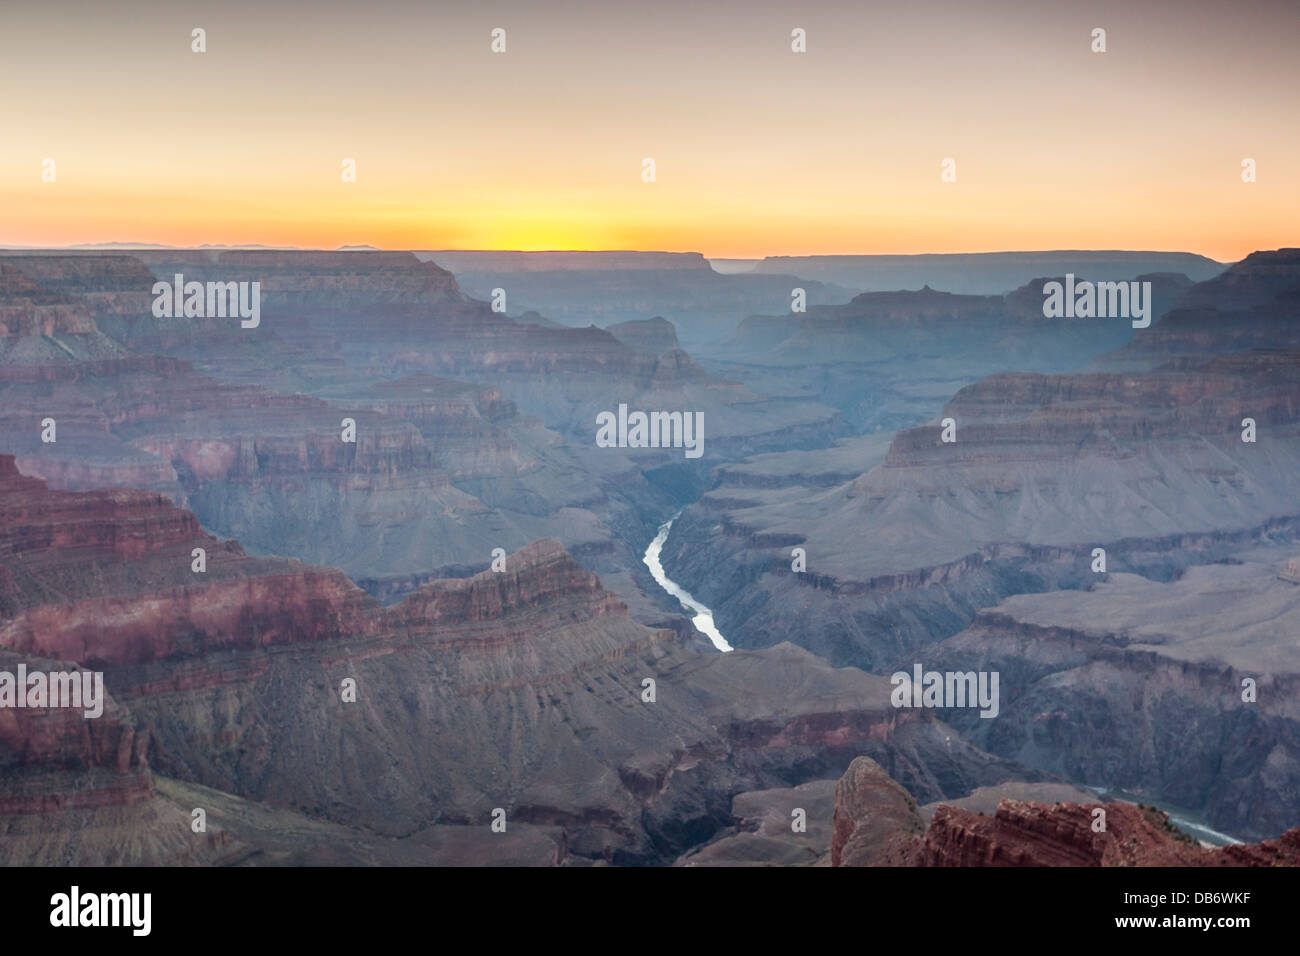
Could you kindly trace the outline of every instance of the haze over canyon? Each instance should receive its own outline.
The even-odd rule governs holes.
[[[6,864],[80,864],[1274,865],[1300,856],[1300,736],[1297,731],[1300,516],[1295,509],[1300,449],[1300,249],[1263,250],[1229,265],[1180,254],[1113,252],[767,262],[720,272],[699,256],[628,252],[550,254],[139,248],[0,252],[0,672],[103,675],[102,716],[55,706],[0,708],[0,854]],[[1152,320],[1044,315],[1044,287],[1065,277],[1150,283]],[[211,285],[257,287],[260,322],[207,312]],[[644,410],[655,442],[599,440],[626,409]],[[970,702],[922,692],[929,672],[972,681]],[[154,309],[156,283],[181,290],[180,309]]]

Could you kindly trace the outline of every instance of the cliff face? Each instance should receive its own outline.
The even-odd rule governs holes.
[[[1300,345],[1300,248],[1285,248],[1277,250],[1255,252],[1215,277],[1189,288],[1160,320],[1121,349],[1098,358],[1095,364],[1100,369],[1148,369],[1177,359],[1265,348],[1297,349]]]
[[[870,758],[856,758],[836,785],[831,846],[831,866],[910,866],[918,863],[918,844],[925,829],[915,801],[910,794]]]
[[[0,708],[0,792],[0,815],[42,813],[68,809],[129,805],[149,799],[154,790],[145,755],[149,744],[147,733],[137,733],[132,716],[110,697],[103,702],[103,715],[93,719],[85,718],[81,709]],[[20,662],[31,671],[72,672],[80,679],[84,671],[50,659],[0,649],[0,670],[14,675]]]
[[[59,333],[70,334],[89,334],[96,328],[86,308],[70,296],[39,286],[25,273],[0,260],[0,335],[6,338],[26,336],[52,336]]]
[[[1175,866],[1214,867],[1300,865],[1300,828],[1291,829],[1274,840],[1209,849],[1172,827],[1167,814],[1154,808],[1120,802],[1090,804],[1002,799],[991,816],[948,805],[938,805],[925,828],[913,800],[872,761],[862,758],[855,760],[836,788],[831,856],[833,866]]]
[[[927,286],[910,291],[875,291],[864,293],[843,304],[809,305],[806,311],[772,310],[746,318],[729,340],[709,344],[700,355],[728,363],[728,373],[760,393],[811,396],[835,408],[861,433],[898,430],[931,420],[954,391],[998,372],[1023,371],[1053,374],[1075,371],[1093,356],[1119,348],[1139,333],[1125,318],[1046,318],[1043,314],[1045,278],[1035,278],[1000,295],[970,295]],[[1151,283],[1150,319],[1157,320],[1191,283],[1182,275],[1128,273],[1121,278]],[[1077,271],[1079,279],[1097,280],[1095,271]]]
[[[793,288],[802,288],[810,304],[826,304],[847,301],[852,291],[794,275],[719,274],[698,253],[610,252],[543,252],[533,253],[445,251],[415,253],[422,259],[431,259],[455,274],[462,289],[479,299],[490,299],[496,289],[506,290],[511,314],[535,312],[574,328],[647,320],[651,316],[664,316],[675,325],[682,342],[693,353],[729,336],[740,320],[756,313],[769,313],[789,304]]]
[[[1287,302],[1294,304],[1295,296],[1300,290],[1296,275],[1300,262],[1300,248],[1283,248],[1276,250],[1257,251],[1215,276],[1197,284],[1187,293],[1181,305],[1191,309],[1210,308],[1226,312],[1249,310],[1261,310],[1266,313]],[[1176,317],[1171,324],[1178,325]]]
[[[1238,844],[1212,849],[1201,846],[1176,830],[1162,811],[1124,803],[1104,804],[1106,833],[1092,832],[1093,807],[1076,804],[1045,805],[1005,799],[991,818],[940,806],[925,836],[921,852],[923,866],[1180,866],[1215,867],[1300,865],[1300,827],[1289,830],[1279,837],[1254,844]]]
[[[1112,571],[1087,590],[1015,597],[977,614],[971,627],[925,652],[926,665],[948,670],[973,667],[1001,672],[1002,708],[997,721],[950,717],[975,743],[1000,755],[1079,782],[1150,794],[1204,814],[1212,826],[1242,837],[1258,837],[1300,824],[1290,793],[1300,784],[1300,759],[1295,740],[1300,662],[1288,637],[1300,612],[1300,588],[1278,577],[1295,547],[1275,545],[1241,553],[1230,563],[1191,567],[1168,584]]]
[[[596,449],[596,415],[625,403],[632,409],[698,411],[705,415],[705,455],[820,442],[837,428],[833,411],[806,401],[766,401],[738,384],[713,380],[683,350],[631,348],[604,330],[559,328],[514,321],[463,295],[448,272],[406,253],[302,253],[150,250],[135,255],[0,256],[28,288],[83,306],[118,343],[119,359],[84,361],[77,350],[35,335],[0,359],[0,448],[17,454],[23,468],[69,490],[128,485],[160,490],[196,512],[207,527],[241,540],[252,551],[282,553],[339,566],[389,598],[454,569],[482,569],[493,547],[516,549],[539,537],[556,537],[601,573],[627,576],[653,526],[646,514],[661,514],[669,504],[640,474],[642,466],[676,468],[686,484],[702,481],[706,464],[684,460],[682,449]],[[247,330],[231,319],[152,316],[151,283],[179,273],[188,281],[261,282],[262,325]],[[58,421],[58,443],[41,443],[41,422],[48,417]],[[357,421],[356,445],[339,440],[344,417]],[[626,588],[643,619],[651,601]],[[124,353],[132,347],[168,356]],[[132,308],[122,296],[140,295]]]
[[[416,425],[384,414],[375,403],[333,403],[301,395],[283,395],[255,386],[223,384],[172,359],[145,358],[43,367],[39,380],[0,368],[0,446],[17,453],[22,468],[68,490],[83,490],[118,485],[151,488],[195,508],[206,523],[226,533],[243,533],[251,548],[323,560],[337,559],[352,571],[390,572],[413,558],[402,541],[371,534],[360,547],[363,525],[408,524],[414,512],[433,524],[439,511],[416,507],[416,499],[473,512],[484,509],[470,494],[458,491]],[[512,441],[491,442],[498,429],[483,421],[484,442],[474,453],[500,469],[528,467],[527,457],[514,455]],[[452,540],[441,564],[470,557]],[[318,510],[286,507],[295,495],[318,501]],[[57,442],[41,441],[44,419],[57,422]],[[411,570],[437,566],[437,552],[423,554]],[[355,421],[355,443],[343,442],[343,419]],[[325,513],[335,515],[334,535],[320,534]],[[523,543],[518,532],[502,544]],[[481,545],[473,556],[484,561]]]
[[[1092,807],[1076,804],[1045,805],[1004,799],[991,818],[944,806],[938,808],[921,846],[921,866],[1209,866],[1222,859],[1222,852],[1207,850],[1185,838],[1180,839],[1168,829],[1166,816],[1158,810],[1144,810],[1132,804],[1109,804],[1104,807],[1106,832],[1093,832]],[[1294,866],[1298,859],[1294,856],[1286,862]]]
[[[867,751],[928,797],[960,793],[1014,769],[970,748],[950,749],[951,732],[927,715],[900,715],[888,705],[886,682],[853,670],[837,670],[788,644],[764,654],[705,655],[676,631],[632,623],[625,605],[553,541],[539,541],[505,558],[505,570],[427,584],[393,607],[382,607],[336,571],[279,559],[255,559],[204,534],[191,515],[144,491],[58,492],[20,474],[8,457],[0,458],[3,593],[0,644],[6,659],[103,671],[111,700],[103,718],[34,719],[33,711],[5,711],[0,809],[10,814],[53,813],[76,806],[99,808],[107,821],[137,802],[167,816],[151,773],[346,828],[364,827],[399,841],[430,826],[458,828],[461,860],[479,854],[492,808],[506,807],[512,821],[559,835],[561,849],[550,855],[640,863],[670,858],[730,823],[730,798],[736,792],[837,774],[852,754]],[[208,855],[234,851],[227,837],[190,848]],[[192,547],[207,549],[207,571],[192,570]],[[163,855],[181,852],[169,842],[148,851]]]
[[[839,662],[884,666],[892,653],[954,632],[945,629],[1010,593],[1086,583],[1093,547],[1105,547],[1110,568],[1168,575],[1176,567],[1222,556],[1236,543],[1295,515],[1293,475],[1300,469],[1300,352],[1269,350],[1183,362],[1148,372],[1049,376],[1021,373],[996,375],[958,391],[931,424],[897,432],[882,462],[850,482],[804,496],[721,486],[679,517],[681,536],[665,552],[668,573],[712,606],[724,632],[746,633],[758,645],[791,632],[784,608],[813,606],[821,627],[798,630],[820,636],[813,649]],[[808,574],[792,573],[790,549],[805,548]],[[742,596],[736,582],[757,583],[770,599]],[[942,419],[952,419],[954,443],[942,442]],[[1254,421],[1256,442],[1243,442],[1244,418]],[[882,629],[897,638],[881,647]],[[855,595],[854,605],[830,598]]]
[[[99,255],[91,254],[57,255],[22,254],[8,257],[0,261],[0,266],[23,272],[41,287],[69,297],[84,304],[94,318],[148,314],[153,298],[151,290],[156,279],[139,259],[126,255]]]
[[[119,356],[124,350],[99,332],[86,302],[58,288],[39,284],[25,271],[14,266],[14,260],[0,257],[0,366],[28,369],[48,364],[62,365],[75,361],[90,361]]]
[[[675,328],[672,323],[661,317],[656,317],[648,319],[635,320],[609,325],[606,330],[621,342],[635,349],[661,354],[678,350],[679,346]]]
[[[242,539],[250,549],[333,563],[385,589],[387,580],[434,577],[441,568],[485,567],[492,547],[516,548],[541,535],[554,534],[579,551],[610,552],[611,535],[592,509],[611,507],[599,483],[573,480],[578,466],[539,421],[525,418],[497,386],[460,383],[427,375],[386,383],[390,368],[370,378],[314,356],[320,343],[304,338],[307,353],[223,319],[154,319],[149,308],[153,275],[133,255],[0,256],[14,336],[0,338],[0,448],[17,454],[23,469],[69,491],[120,486],[147,487],[195,509],[207,526]],[[177,254],[169,263],[193,280],[238,278],[251,262],[275,281],[310,289],[337,279],[381,311],[404,297],[426,309],[459,307],[451,276],[410,256]],[[210,362],[221,377],[205,375],[178,358],[130,354],[115,344],[117,358],[96,357],[85,341],[109,341],[96,328],[91,313],[126,340],[153,348],[179,343]],[[315,306],[352,309],[344,292],[323,288]],[[356,444],[341,441],[342,419],[357,421]],[[57,421],[57,443],[40,440],[46,418]],[[119,308],[121,296],[138,295],[133,308]]]
[[[94,497],[45,491],[44,482],[20,475],[11,456],[0,456],[0,635],[0,669],[14,679],[19,663],[31,671],[80,673],[85,670],[52,644],[27,640],[20,648],[7,637],[13,621],[44,601],[59,600],[80,587],[85,593],[105,584],[94,571],[105,564],[148,563],[151,557],[201,533],[192,516],[178,513],[160,497],[143,492],[113,492]],[[0,708],[0,815],[23,815],[130,805],[151,799],[153,786],[146,759],[148,734],[138,733],[133,717],[108,693],[100,717],[86,720],[83,709]]]
[[[186,281],[260,281],[264,310],[286,312],[307,309],[330,311],[375,311],[407,308],[422,310],[444,306],[460,306],[469,302],[450,273],[432,263],[422,263],[410,252],[338,252],[234,250],[226,251],[146,250],[131,253],[156,276],[169,281],[176,272],[185,275]]]

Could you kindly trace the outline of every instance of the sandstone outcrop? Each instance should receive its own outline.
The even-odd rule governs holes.
[[[941,804],[934,810],[928,826],[923,826],[912,797],[869,759],[856,759],[836,788],[832,866],[911,866],[934,867],[1035,866],[1152,866],[1181,867],[1300,866],[1300,827],[1256,844],[1238,844],[1208,849],[1174,827],[1165,811],[1124,802],[1090,803],[1048,803],[1003,798],[991,815]]]

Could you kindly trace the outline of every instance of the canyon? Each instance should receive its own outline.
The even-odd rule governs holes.
[[[1230,646],[1244,632],[1260,645],[1253,667],[1271,687],[1289,688],[1295,667],[1282,653],[1290,634],[1282,624],[1250,630],[1251,608],[1231,602],[1241,619],[1212,618],[1220,629],[1165,662],[1177,641],[1162,629],[1161,650],[1125,659],[1131,628],[1158,625],[1169,606],[1153,597],[1191,585],[1200,596],[1234,592],[1230,581],[1247,565],[1270,582],[1296,551],[1297,410],[1300,406],[1300,354],[1292,346],[1300,249],[1256,253],[1215,279],[1186,289],[1150,329],[1135,331],[1131,342],[1070,373],[997,372],[958,389],[923,424],[838,440],[833,454],[775,453],[716,468],[712,486],[679,516],[661,559],[669,576],[711,609],[719,630],[741,649],[791,639],[834,663],[886,674],[896,669],[999,670],[1016,703],[996,721],[949,717],[975,744],[1079,784],[1125,787],[1189,807],[1228,831],[1261,838],[1295,824],[1292,716],[1276,692],[1257,710],[1241,708]],[[1070,625],[1038,631],[1062,636],[1033,648],[1000,608],[1054,607],[1067,596],[1096,595],[1091,621],[1105,620],[1121,593],[1110,581],[1135,577],[1155,589],[1133,597],[1131,621],[1089,639]],[[1131,706],[1116,687],[1129,680],[1152,695]],[[954,422],[956,442],[944,442],[941,421]],[[796,568],[795,549],[805,554],[806,569]]]
[[[1300,593],[1283,572],[1300,547],[1295,497],[1300,396],[1300,250],[1263,251],[1227,268],[1179,254],[1056,254],[997,262],[917,261],[920,289],[874,288],[869,272],[828,271],[720,273],[687,254],[157,250],[0,252],[0,666],[104,672],[104,717],[0,711],[0,806],[7,863],[699,865],[1230,865],[1296,861],[1297,665],[1288,643]],[[1069,270],[1092,279],[1152,282],[1154,323],[1042,317],[1043,285]],[[999,714],[891,706],[889,673],[914,669],[1000,674]],[[709,430],[698,459],[673,448],[600,447],[597,416],[621,406],[698,414]],[[260,323],[152,314],[152,287],[179,272],[194,282],[259,282]],[[1211,851],[1179,835],[1159,811],[1096,796],[1114,789],[1188,810],[1248,843]],[[1110,807],[1114,840],[1093,840],[1085,808]],[[788,313],[792,285],[808,290],[808,312]],[[509,314],[483,301],[506,287]],[[41,440],[44,419],[57,420],[57,442]]]
[[[854,669],[835,669],[793,645],[718,656],[687,627],[652,629],[632,622],[625,606],[553,541],[538,541],[507,558],[505,571],[427,583],[391,607],[380,604],[337,571],[284,558],[251,558],[234,542],[215,539],[161,494],[143,491],[59,492],[19,472],[10,455],[0,459],[1,665],[16,659],[103,671],[110,697],[103,719],[5,710],[0,798],[6,830],[27,836],[6,846],[6,863],[44,860],[52,844],[36,840],[34,820],[56,832],[67,863],[160,862],[275,858],[318,860],[332,831],[347,831],[346,844],[379,839],[387,849],[373,859],[408,861],[431,845],[439,848],[423,862],[469,862],[487,845],[488,859],[501,859],[489,821],[494,806],[506,809],[523,862],[651,862],[678,854],[726,824],[732,792],[827,777],[859,753],[869,752],[918,792],[938,798],[1019,773],[1013,765],[969,748],[950,750],[951,731],[931,714],[898,712],[888,705],[888,682]],[[255,820],[267,813],[289,813],[304,829],[303,841],[260,843]],[[118,826],[143,814],[153,820],[150,839],[120,850]],[[206,793],[207,831],[190,833],[190,811],[176,795]],[[209,554],[205,572],[192,570],[196,546]],[[355,702],[339,690],[353,680]]]

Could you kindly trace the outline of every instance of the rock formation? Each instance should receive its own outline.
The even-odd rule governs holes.
[[[63,492],[20,474],[6,455],[0,458],[1,593],[0,646],[6,658],[102,671],[112,703],[98,721],[60,710],[58,721],[35,721],[33,711],[7,711],[0,806],[13,815],[150,803],[153,812],[184,826],[173,799],[160,799],[152,775],[225,794],[235,833],[210,846],[196,833],[195,853],[237,855],[259,845],[245,803],[282,808],[324,824],[372,832],[399,843],[438,826],[440,861],[493,839],[489,816],[497,806],[550,841],[546,860],[649,862],[671,858],[730,825],[733,794],[831,777],[865,749],[927,796],[957,795],[1018,770],[994,757],[943,743],[953,734],[927,714],[898,712],[888,705],[886,682],[852,669],[837,670],[789,644],[760,654],[705,652],[682,631],[636,625],[623,604],[554,542],[539,541],[507,557],[505,570],[427,584],[386,608],[332,569],[246,556],[235,543],[215,540],[161,495],[139,491]],[[84,860],[111,859],[102,845],[87,845]],[[169,836],[145,854],[181,852]],[[206,549],[206,570],[194,571],[194,548]],[[405,860],[416,851],[406,844],[390,851]],[[23,842],[33,860],[45,850]],[[227,830],[215,812],[213,834]]]
[[[856,759],[836,788],[831,856],[832,866],[1072,866],[1178,866],[1215,867],[1300,865],[1300,828],[1290,829],[1278,838],[1251,845],[1237,844],[1214,849],[1202,846],[1172,825],[1167,814],[1155,808],[1121,802],[1084,804],[1064,802],[1048,803],[1003,798],[991,815],[939,804],[926,827],[911,796],[868,758]]]

